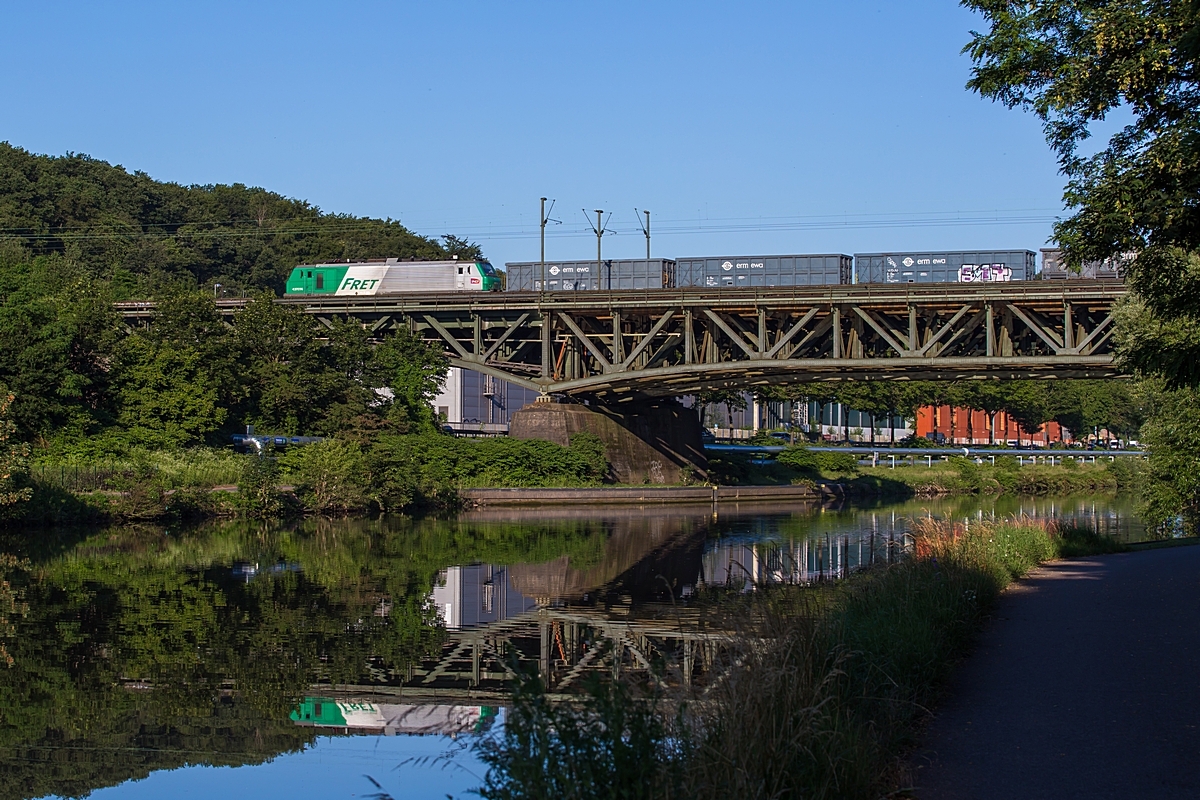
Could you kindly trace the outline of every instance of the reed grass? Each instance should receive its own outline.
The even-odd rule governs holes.
[[[480,794],[486,798],[747,798],[874,798],[903,788],[905,778],[901,757],[954,664],[966,653],[982,621],[1004,587],[1043,561],[1063,555],[1115,551],[1120,546],[1090,530],[1049,521],[1019,518],[968,525],[931,519],[915,521],[913,553],[897,564],[869,569],[835,585],[763,587],[751,596],[718,598],[718,613],[730,615],[738,631],[708,674],[720,676],[698,691],[651,694],[649,702],[627,703],[630,687],[597,686],[585,705],[554,707],[527,686],[516,696],[506,729],[482,745],[481,755],[491,768]],[[581,731],[604,731],[608,741],[640,741],[636,759],[627,746],[618,760],[613,749],[579,745]]]

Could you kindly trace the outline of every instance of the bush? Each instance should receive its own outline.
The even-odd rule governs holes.
[[[335,439],[327,439],[321,442],[289,449],[278,461],[284,479],[293,484],[297,497],[305,509],[318,513],[345,512],[365,509],[368,505],[370,482],[367,463],[359,445]]]
[[[801,445],[788,447],[777,455],[775,459],[777,463],[790,467],[800,473],[814,477],[817,477],[821,468],[817,453]],[[822,453],[819,455],[835,455]]]
[[[896,444],[897,446],[912,449],[932,449],[944,447],[925,437],[917,436],[914,434],[906,437]]]
[[[858,455],[852,453],[818,452],[817,457],[818,466],[823,472],[848,475],[856,475],[859,471]]]
[[[526,800],[532,798],[624,798],[628,800],[682,797],[680,767],[669,739],[669,730],[654,702],[635,697],[625,683],[604,684],[593,677],[587,685],[587,694],[581,707],[549,701],[539,679],[525,675],[518,680],[503,733],[483,739],[475,749],[490,769],[478,794],[487,800]]]
[[[971,459],[963,456],[951,456],[949,460],[949,465],[957,475],[960,483],[960,488],[975,492],[981,491],[985,484],[981,466]]]
[[[284,509],[283,499],[278,490],[279,469],[274,460],[264,457],[247,458],[243,463],[243,469],[237,485],[238,489],[236,504],[244,514],[254,517],[271,517],[280,515]]]
[[[539,440],[522,440],[500,437],[493,439],[462,439],[439,433],[380,437],[365,455],[375,486],[375,498],[384,510],[396,510],[410,505],[444,507],[458,504],[458,489],[497,486],[511,487],[592,486],[604,481],[609,471],[602,440],[593,434],[581,433],[573,436],[569,448]]]

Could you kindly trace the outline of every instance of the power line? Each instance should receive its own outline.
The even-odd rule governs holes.
[[[854,229],[883,229],[905,227],[941,227],[1046,224],[1061,220],[1061,214],[997,212],[930,212],[924,215],[850,215],[806,217],[722,218],[701,221],[681,220],[659,221],[655,228],[659,235]],[[133,227],[116,230],[97,230],[93,225],[44,230],[8,228],[0,230],[0,238],[36,241],[54,240],[73,241],[142,238],[186,238],[207,239],[329,234],[379,230],[381,222],[356,221],[311,223],[303,226],[255,227],[248,229],[226,229],[155,231],[139,230]],[[541,231],[522,227],[501,228],[481,227],[458,232],[460,236],[477,239],[524,239],[539,235]],[[595,234],[595,230],[588,219],[588,226],[568,225],[546,234],[555,238],[569,238]],[[645,235],[645,230],[640,228],[610,228],[605,232],[611,235]],[[178,227],[193,225],[214,225],[218,223],[186,223]],[[416,233],[406,225],[406,230],[422,238],[433,238]]]

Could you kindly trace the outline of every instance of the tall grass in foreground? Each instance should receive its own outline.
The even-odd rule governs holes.
[[[900,757],[950,669],[967,649],[983,617],[1004,587],[1039,563],[1056,556],[1115,551],[1121,546],[1089,530],[1023,518],[969,525],[929,520],[915,522],[913,555],[900,563],[866,571],[833,586],[764,588],[751,597],[718,600],[742,633],[732,638],[703,693],[635,697],[636,687],[595,685],[583,706],[551,705],[535,679],[528,679],[517,693],[504,732],[480,745],[480,754],[490,769],[480,795],[491,800],[532,798],[873,798],[904,785]]]

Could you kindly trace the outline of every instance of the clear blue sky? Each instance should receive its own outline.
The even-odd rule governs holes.
[[[557,199],[548,258],[593,258],[596,246],[580,209],[614,210],[605,256],[636,257],[645,251],[633,208],[653,210],[655,256],[1043,247],[1061,207],[1061,179],[1034,117],[982,100],[964,89],[970,63],[959,51],[982,22],[949,0],[803,2],[443,2],[419,3],[9,3],[5,9],[5,41],[0,53],[0,139],[39,153],[81,152],[180,184],[245,182],[307,200],[327,211],[396,218],[423,235],[456,233],[480,242],[494,263],[537,259],[537,198]]]

